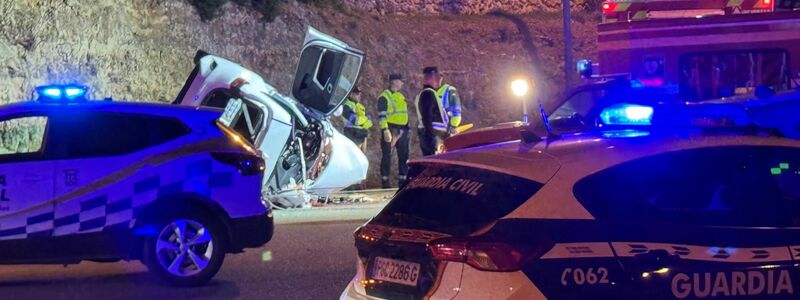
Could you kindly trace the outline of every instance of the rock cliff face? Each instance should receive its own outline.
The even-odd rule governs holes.
[[[341,0],[347,7],[378,14],[434,15],[439,14],[480,15],[499,10],[513,12],[517,14],[522,14],[536,12],[553,12],[561,10],[561,1],[555,0]],[[597,8],[598,0],[572,0],[571,4],[573,8],[586,10]]]
[[[408,80],[404,91],[411,100],[421,88],[421,68],[434,64],[445,72],[446,80],[459,88],[463,101],[465,122],[482,126],[518,119],[521,104],[508,95],[508,81],[512,77],[537,71],[542,77],[537,85],[547,96],[559,93],[563,77],[561,20],[559,14],[547,12],[559,8],[558,1],[496,1],[501,3],[532,2],[551,7],[531,8],[532,13],[517,16],[501,14],[459,16],[448,15],[389,15],[371,14],[353,9],[323,9],[290,1],[284,6],[282,14],[270,23],[265,23],[259,13],[231,3],[224,5],[221,16],[209,22],[202,22],[193,7],[184,0],[144,0],[124,1],[102,0],[10,0],[0,2],[0,83],[0,104],[32,98],[34,86],[50,83],[78,82],[91,86],[93,98],[111,97],[124,100],[169,102],[174,99],[193,65],[191,60],[196,50],[201,49],[233,60],[259,73],[281,91],[289,91],[305,26],[314,26],[366,51],[367,58],[359,84],[365,93],[366,105],[373,117],[377,119],[375,100],[385,85],[385,77],[392,72],[402,73]],[[576,57],[590,57],[595,47],[595,27],[597,16],[576,12],[573,25]],[[376,182],[379,157],[378,131],[375,127],[368,152],[371,164],[371,182]],[[415,134],[412,138],[412,158],[419,155]],[[495,2],[473,0],[466,3],[486,3]],[[401,3],[396,0],[387,0],[380,3]],[[369,0],[362,3],[379,3]]]

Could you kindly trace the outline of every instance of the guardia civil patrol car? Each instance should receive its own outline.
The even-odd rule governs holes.
[[[39,88],[39,100],[0,106],[0,261],[4,264],[37,263],[71,264],[86,260],[105,262],[140,259],[155,273],[168,282],[177,285],[195,285],[204,283],[215,275],[222,265],[226,253],[239,252],[244,248],[260,246],[271,239],[273,227],[271,212],[261,199],[263,160],[231,130],[217,122],[221,111],[167,105],[86,100],[86,88],[79,86],[48,86]]]
[[[587,125],[583,130],[559,133],[552,127],[548,139],[526,133],[521,140],[465,149],[413,161],[409,180],[379,214],[354,232],[358,259],[356,275],[341,294],[342,299],[706,299],[737,298],[762,299],[799,299],[800,279],[800,141],[782,137],[781,133],[752,121],[743,105],[728,103],[701,105],[644,105],[633,103],[614,103],[590,115],[573,111],[562,115],[581,119],[566,123]]]

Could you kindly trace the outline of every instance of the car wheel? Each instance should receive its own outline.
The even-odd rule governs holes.
[[[196,216],[180,216],[168,218],[165,222],[160,222],[158,234],[145,242],[144,257],[145,263],[151,271],[172,285],[183,286],[194,286],[201,285],[209,281],[219,270],[223,262],[225,254],[225,240],[223,236],[224,232],[217,221],[209,217],[194,215]]]

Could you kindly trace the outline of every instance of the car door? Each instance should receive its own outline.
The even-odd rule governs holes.
[[[291,94],[300,103],[327,116],[331,115],[343,102],[354,86],[358,77],[364,57],[364,52],[351,47],[339,40],[323,33],[309,26],[306,33],[297,69],[293,83]]]
[[[0,240],[16,243],[16,247],[0,247],[0,260],[16,260],[34,258],[47,253],[42,248],[31,251],[18,251],[26,239],[37,237],[48,237],[52,234],[53,222],[53,163],[42,156],[48,129],[48,117],[39,115],[24,115],[3,118],[0,122],[0,189]]]
[[[631,299],[699,299],[725,297],[775,298],[792,299],[799,280],[791,247],[800,241],[797,229],[791,228],[797,220],[800,195],[797,191],[800,152],[784,147],[729,146],[685,150],[656,155],[621,164],[589,176],[576,185],[576,195],[599,222],[610,226],[609,241],[630,282],[622,282]],[[781,170],[784,177],[773,175]]]
[[[133,219],[133,208],[157,194],[158,186],[141,178],[152,178],[157,173],[162,181],[174,174],[152,167],[148,159],[176,146],[167,143],[188,133],[188,129],[179,122],[169,118],[129,113],[75,109],[52,116],[53,122],[53,143],[47,147],[48,154],[55,162],[55,197],[57,201],[55,209],[56,223],[53,235],[59,237],[64,246],[57,252],[65,257],[106,257],[117,254],[124,249],[119,249]],[[140,180],[148,188],[137,191],[136,184]],[[83,247],[70,247],[70,245],[83,245]]]

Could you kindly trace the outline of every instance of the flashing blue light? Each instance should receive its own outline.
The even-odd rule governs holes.
[[[578,73],[583,77],[590,77],[593,73],[592,62],[586,59],[582,59],[577,61],[577,65],[576,65]]]
[[[36,88],[36,89],[40,96],[38,101],[47,102],[59,102],[74,101],[85,100],[85,96],[88,90],[87,87],[76,85],[50,85],[46,86],[41,86]]]
[[[62,94],[61,92],[62,92],[60,88],[56,87],[48,87],[41,89],[39,92],[40,94],[49,98],[61,98]]]
[[[604,109],[600,115],[603,124],[608,125],[626,125],[645,126],[652,125],[653,108],[649,106],[630,104],[617,104]]]
[[[82,96],[86,94],[86,89],[83,87],[71,86],[64,87],[64,93],[67,99],[74,99]]]

